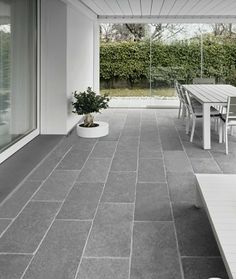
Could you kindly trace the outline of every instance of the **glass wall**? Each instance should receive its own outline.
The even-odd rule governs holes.
[[[37,88],[36,84],[37,70],[37,8],[37,0],[0,0],[0,152],[1,152],[20,139],[37,128]]]
[[[113,96],[128,96],[159,97],[163,99],[175,98],[174,82],[177,80],[181,83],[192,83],[195,78],[210,78],[217,83],[225,83],[236,85],[236,25],[228,23],[206,24],[176,24],[164,23],[142,24],[100,24],[100,85],[101,93],[106,92]]]

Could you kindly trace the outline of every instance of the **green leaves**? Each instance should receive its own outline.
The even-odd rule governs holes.
[[[98,113],[101,109],[105,109],[108,108],[108,103],[110,99],[106,93],[104,96],[98,95],[93,91],[91,87],[88,87],[87,91],[77,93],[77,91],[73,92],[73,95],[75,100],[72,104],[74,109],[73,108],[73,112],[78,114],[79,115],[87,114],[91,113],[96,112]]]
[[[143,42],[122,42],[102,43],[100,50],[100,77],[102,81],[110,82],[111,85],[113,81],[121,80],[125,80],[131,87],[144,81],[150,79],[150,41]],[[170,44],[166,44],[156,41],[152,42],[151,53],[151,75],[152,82],[155,82],[155,86],[169,86],[176,79],[184,83],[190,83],[194,77],[200,76],[200,45],[199,40],[186,41],[181,42],[177,41]],[[232,70],[232,65],[236,65],[236,44],[229,40],[224,41],[214,40],[210,37],[204,39],[203,53],[204,57],[204,77],[215,77],[218,82],[222,81],[236,85],[236,75],[235,70]]]

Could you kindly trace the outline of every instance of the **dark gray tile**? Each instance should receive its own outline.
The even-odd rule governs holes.
[[[119,279],[129,279],[129,259],[115,259],[109,258],[111,259],[99,258],[84,258],[82,261],[79,271],[79,273],[76,279],[110,279],[114,278]]]
[[[67,154],[60,163],[57,168],[57,169],[72,170],[81,170],[85,163],[89,155],[91,150],[89,149],[78,149],[77,147],[73,147]]]
[[[134,202],[135,191],[136,177],[136,173],[134,172],[110,172],[108,179],[105,186],[104,192],[102,197],[102,201],[107,202]]]
[[[188,203],[179,203],[173,203],[173,210],[178,240],[181,256],[219,256],[219,252],[209,221],[203,208],[197,208],[193,205]]]
[[[117,148],[115,155],[118,156],[118,155],[122,155],[127,152],[131,152],[135,154],[137,154],[139,141],[139,137],[137,136],[121,136],[118,143]]]
[[[0,252],[19,253],[33,253],[36,249],[47,230],[53,220],[58,209],[60,204],[55,202],[48,202],[50,203],[42,202],[30,202],[2,236],[0,240]]]
[[[98,158],[111,158],[114,154],[116,148],[117,142],[115,141],[101,141],[97,142],[91,154],[91,157]]]
[[[135,222],[134,226],[133,239],[133,252],[131,266],[131,279],[138,279],[147,278],[154,279],[158,278],[163,279],[180,279],[182,278],[181,274],[176,242],[173,223],[171,222],[143,222],[139,223]]]
[[[60,161],[63,157],[69,150],[71,148],[71,144],[70,144],[66,142],[62,142],[47,158],[43,161],[42,162],[29,177],[29,179],[34,180],[40,180],[40,181],[44,180],[48,177],[55,167]]]
[[[201,142],[199,143],[183,142],[184,147],[186,152],[188,156],[188,157],[193,158],[211,158],[211,156],[208,150],[204,150],[202,147],[202,143]]]
[[[221,171],[219,167],[216,163],[214,159],[205,159],[191,158],[191,161],[193,169],[195,173],[221,173]]]
[[[138,181],[141,182],[165,182],[165,173],[162,159],[152,159],[140,158],[139,162],[138,177]]]
[[[100,183],[104,183],[106,180],[110,166],[111,162],[111,159],[109,158],[89,158],[81,172],[78,178],[78,182],[85,182]]]
[[[62,279],[75,279],[76,272],[84,247],[89,231],[91,223],[86,221],[62,221],[56,220],[53,224],[36,254],[25,275],[23,278],[26,279],[55,279],[53,278]]]
[[[165,166],[168,172],[176,172],[180,173],[187,172],[192,172],[192,169],[191,164],[187,156],[186,156],[185,152],[181,151],[165,151],[164,154]]]
[[[139,131],[138,127],[134,127],[130,126],[131,127],[127,126],[129,127],[125,127],[122,132],[122,135],[127,136],[137,136],[139,135]]]
[[[40,181],[26,181],[10,196],[9,197],[0,207],[0,218],[13,218],[17,216],[17,215],[31,197],[37,190],[40,187],[41,183]]]
[[[142,142],[149,141],[154,141],[154,140],[158,141],[159,144],[160,142],[160,138],[159,134],[157,130],[147,131],[146,131],[142,129],[141,132],[140,139]]]
[[[133,216],[133,204],[101,203],[99,207],[87,245],[86,244],[85,256],[92,257],[129,257],[130,253],[131,233],[131,224]]]
[[[11,254],[9,255],[0,255],[0,278],[3,279],[20,279],[24,271],[27,267],[33,255],[17,255]]]
[[[172,220],[170,202],[168,195],[167,185],[164,183],[138,183],[136,190],[136,197],[135,212],[134,219],[136,220],[143,221],[147,220],[152,221],[168,221]]]
[[[223,262],[221,258],[208,258],[205,257],[201,258],[183,258],[182,261],[185,279],[194,279],[213,278],[229,279]]]
[[[141,141],[140,143],[139,150],[139,154],[140,158],[162,158],[162,151],[161,144],[157,141],[154,140],[150,141]]]
[[[183,173],[172,172],[168,172],[167,175],[167,180],[170,193],[170,195],[171,201],[176,202],[185,202],[183,201],[189,202],[194,204],[196,200],[196,183],[197,183],[195,175],[191,172]]]
[[[68,192],[71,188],[75,180],[79,173],[79,171],[63,171],[55,170],[50,176],[44,183],[36,194],[34,195],[33,200],[45,200],[49,201],[52,200],[59,201],[64,200]]]
[[[11,221],[11,219],[0,219],[0,235],[1,235],[10,223]]]
[[[183,149],[182,145],[179,138],[177,131],[176,131],[174,126],[170,125],[166,127],[163,127],[159,128],[159,129],[162,145],[162,147],[164,151],[182,151]]]
[[[227,155],[226,156],[225,151],[221,152],[217,152],[219,153],[213,152],[211,152],[215,160],[222,171],[223,173],[227,173],[236,174],[236,157],[234,154],[230,153]]]
[[[84,220],[93,219],[104,185],[105,184],[97,183],[82,183],[78,184],[75,184],[67,198],[60,211],[57,217],[59,219],[77,219]]]
[[[137,169],[137,154],[135,154],[131,152],[125,152],[125,154],[120,155],[116,155],[116,153],[112,162],[111,169],[111,171],[136,171]]]

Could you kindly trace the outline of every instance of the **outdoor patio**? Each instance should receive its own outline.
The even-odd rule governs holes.
[[[217,134],[212,132],[212,151],[202,150],[201,139],[201,119],[197,128],[193,143],[189,143],[189,135],[185,134],[184,120],[177,119],[177,109],[109,109],[96,117],[110,123],[110,135],[99,140],[78,138],[74,131],[60,142],[54,149],[26,178],[21,184],[0,207],[0,278],[7,279],[144,279],[205,279],[212,277],[228,278],[208,220],[203,208],[198,209],[194,206],[195,198],[195,173],[236,173],[236,137],[230,136],[229,155],[225,155],[225,144],[219,144]]]

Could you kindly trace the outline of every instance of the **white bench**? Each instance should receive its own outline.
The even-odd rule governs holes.
[[[200,200],[202,201],[207,213],[210,222],[223,259],[228,275],[230,279],[236,279],[236,175],[232,174],[195,174],[198,182],[197,189],[197,200],[196,205],[199,206],[200,204]]]

